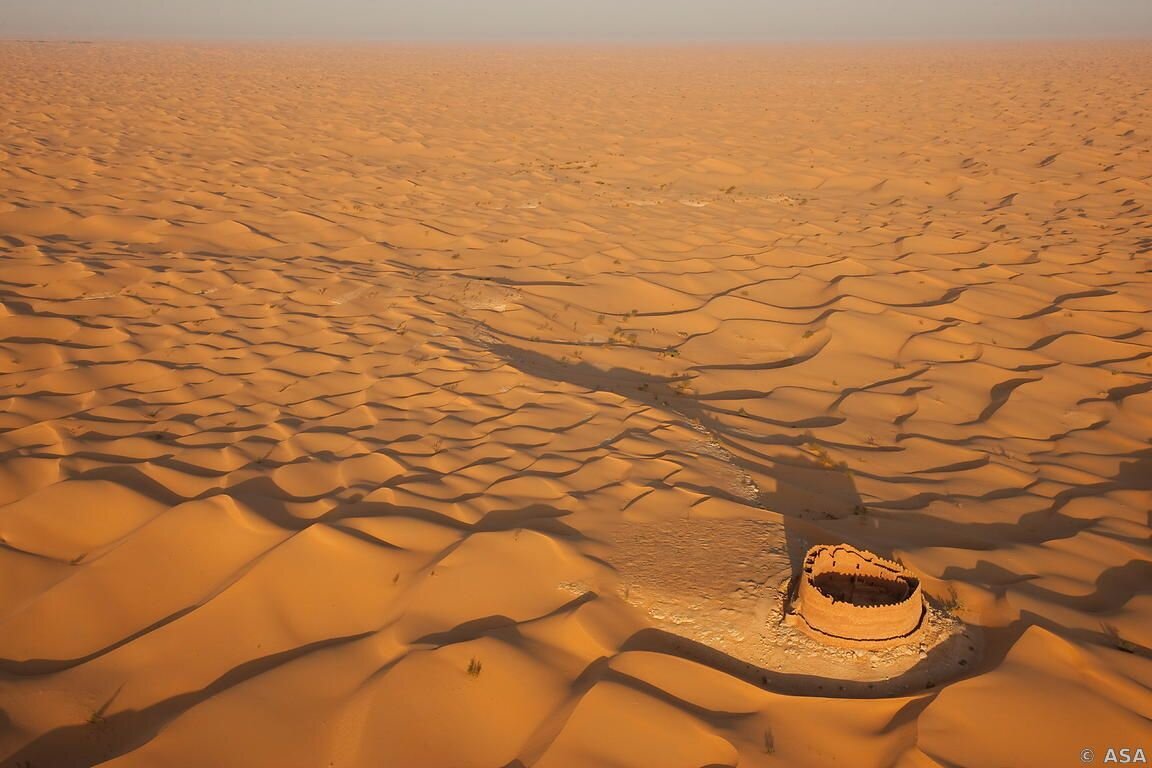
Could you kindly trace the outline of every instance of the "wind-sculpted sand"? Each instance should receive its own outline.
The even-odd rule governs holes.
[[[0,766],[82,766],[968,766],[1078,765],[1082,749],[1152,747],[1152,274],[1152,47],[1142,45],[630,50],[242,47],[2,43],[0,58]],[[846,542],[914,572],[946,644],[831,650],[782,628],[790,574],[811,544]]]

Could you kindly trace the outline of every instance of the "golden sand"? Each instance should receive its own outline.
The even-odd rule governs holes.
[[[1147,747],[1152,713],[1152,334],[1150,45],[674,49],[323,48],[0,43],[0,755],[1,766],[390,766],[1012,766],[1078,764],[1082,748]],[[766,621],[785,604],[777,586],[811,544],[845,542],[877,553],[916,573],[932,610],[958,618],[984,648],[945,680],[912,675],[881,691],[825,686],[840,674],[808,645],[778,648],[807,677],[783,679],[683,649],[668,616],[680,612],[704,640],[735,636],[759,605]]]

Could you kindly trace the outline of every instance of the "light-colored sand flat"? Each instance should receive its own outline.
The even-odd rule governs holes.
[[[672,49],[345,48],[0,43],[0,766],[208,766],[1043,766],[1079,764],[1081,749],[1152,747],[1152,221],[1152,48],[1147,45]],[[937,626],[973,643],[830,651],[784,626],[788,576],[810,544],[841,542],[875,552],[917,573]]]

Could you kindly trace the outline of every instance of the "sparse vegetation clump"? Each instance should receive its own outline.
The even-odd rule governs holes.
[[[482,670],[482,664],[476,657],[472,657],[467,668],[467,674],[476,679],[480,674]]]
[[[955,586],[949,585],[947,596],[940,598],[940,606],[949,613],[956,614],[964,610],[964,604],[962,600],[959,596]]]

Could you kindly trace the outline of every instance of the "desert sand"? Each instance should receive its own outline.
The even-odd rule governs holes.
[[[6,42],[0,46],[0,766],[345,767],[1078,766],[1083,749],[1152,748],[1152,45],[1138,43],[727,48],[346,47]],[[933,615],[957,622],[974,642],[944,661],[929,646],[835,652],[776,633],[789,575],[811,544],[843,542],[879,554],[916,574]]]

